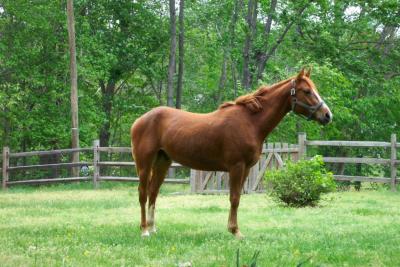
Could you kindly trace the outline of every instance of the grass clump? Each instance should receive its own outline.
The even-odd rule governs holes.
[[[313,206],[319,201],[322,194],[334,191],[336,186],[333,179],[333,175],[324,168],[324,164],[321,156],[317,156],[309,160],[300,160],[296,162],[287,162],[284,168],[266,173],[265,177],[267,184],[271,185],[273,189],[268,192],[274,199],[282,202],[290,206],[298,207]]]

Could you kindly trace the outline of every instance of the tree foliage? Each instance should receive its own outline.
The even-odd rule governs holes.
[[[257,15],[253,17],[251,33],[247,18],[248,0],[185,1],[185,45],[182,108],[193,112],[210,112],[223,102],[247,92],[242,83],[244,66],[249,66],[250,88],[254,89],[261,84],[271,84],[294,74],[303,66],[313,66],[313,77],[321,94],[333,111],[334,123],[325,128],[301,120],[290,114],[268,139],[272,141],[296,142],[296,131],[307,131],[309,138],[328,139],[388,140],[390,133],[399,131],[400,77],[400,4],[394,0],[345,1],[309,0],[294,1],[284,0],[251,1]],[[93,139],[101,138],[103,145],[129,145],[129,127],[136,118],[153,107],[166,104],[169,50],[169,5],[164,1],[105,1],[75,0],[76,37],[78,69],[79,111],[81,146],[90,145]],[[13,151],[70,147],[69,61],[65,2],[43,1],[3,0],[0,4],[0,97],[1,145],[9,145]],[[248,37],[248,59],[243,55]],[[265,68],[259,72],[262,57],[265,61]]]

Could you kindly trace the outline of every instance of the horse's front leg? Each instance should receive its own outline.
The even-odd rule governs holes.
[[[240,200],[242,188],[243,188],[244,182],[249,172],[249,168],[245,164],[241,163],[236,165],[229,170],[230,182],[230,201],[231,205],[229,217],[228,222],[228,231],[232,233],[237,238],[242,238],[243,236],[240,231],[238,226],[237,219],[237,212]]]

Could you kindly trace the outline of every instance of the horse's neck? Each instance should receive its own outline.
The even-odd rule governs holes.
[[[272,88],[262,99],[263,110],[258,117],[257,122],[259,130],[259,135],[262,140],[263,141],[268,135],[280,122],[284,117],[290,110],[290,94],[291,82],[286,82],[288,83],[283,84],[277,88]]]

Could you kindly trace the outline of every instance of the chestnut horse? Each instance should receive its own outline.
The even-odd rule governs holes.
[[[228,222],[228,230],[237,237],[241,237],[237,221],[237,210],[239,205],[241,190],[251,167],[259,160],[264,140],[290,110],[325,125],[332,120],[332,113],[319,95],[314,84],[310,78],[310,72],[303,69],[298,75],[268,87],[262,85],[257,91],[237,98],[235,102],[224,103],[216,111],[206,114],[200,114],[192,113],[167,107],[156,107],[136,120],[131,128],[132,153],[140,180],[138,190],[141,209],[141,226],[142,236],[148,236],[155,231],[155,204],[159,189],[166,175],[168,169],[173,161],[194,169],[210,171],[224,171],[229,172],[230,201],[231,205]],[[146,204],[148,198],[148,216],[146,221]]]

